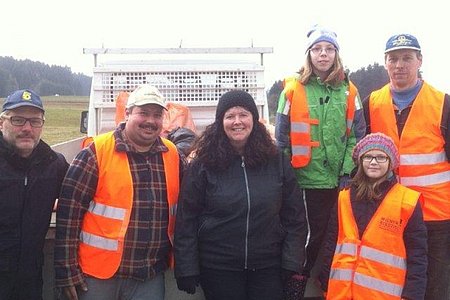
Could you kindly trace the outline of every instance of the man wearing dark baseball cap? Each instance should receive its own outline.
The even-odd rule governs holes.
[[[404,49],[409,49],[419,51],[421,51],[421,48],[417,39],[417,38],[410,34],[398,34],[389,38],[386,44],[385,53],[386,53],[397,50]]]
[[[428,260],[427,277],[427,283],[405,285],[402,294],[402,298],[409,299],[422,299],[425,291],[425,299],[450,299],[450,292],[448,278],[450,278],[450,135],[450,96],[445,93],[434,88],[421,77],[420,70],[423,58],[421,47],[418,40],[414,35],[403,33],[394,35],[387,40],[385,50],[385,67],[388,73],[390,82],[380,89],[371,93],[363,103],[367,126],[367,133],[381,132],[389,136],[395,141],[400,153],[400,164],[397,173],[400,183],[421,193],[423,197],[422,206],[423,216],[428,232],[428,256],[408,253],[408,260]],[[408,278],[419,278],[423,274],[418,270],[409,268],[407,274]]]
[[[28,89],[26,90],[17,90],[7,97],[3,105],[2,112],[6,110],[11,110],[18,107],[27,106],[38,108],[40,111],[44,112],[43,105],[40,96],[33,91]]]
[[[1,299],[42,299],[42,280],[43,248],[54,204],[58,196],[61,184],[68,165],[64,157],[50,148],[41,138],[42,130],[44,123],[44,110],[41,99],[36,93],[30,89],[15,91],[5,99],[0,116],[0,188],[0,291]]]

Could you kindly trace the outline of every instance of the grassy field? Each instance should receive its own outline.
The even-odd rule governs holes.
[[[52,145],[86,135],[80,132],[80,128],[81,112],[88,109],[89,96],[48,96],[42,98],[45,110],[46,121],[44,126],[42,139],[50,145]]]

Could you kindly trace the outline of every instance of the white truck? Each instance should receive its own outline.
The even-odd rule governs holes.
[[[82,126],[89,137],[112,130],[116,127],[115,117],[116,111],[116,100],[120,92],[131,92],[140,84],[151,84],[157,87],[165,97],[167,102],[178,103],[188,107],[190,111],[198,134],[214,120],[215,110],[218,100],[224,92],[234,89],[244,89],[252,95],[263,119],[269,120],[264,78],[264,67],[263,63],[264,55],[273,52],[272,47],[243,47],[237,48],[228,47],[224,48],[89,48],[83,49],[83,53],[94,55],[94,64],[89,107]],[[69,162],[79,152],[81,143],[79,139],[63,143],[53,146],[56,150],[64,153]],[[100,60],[100,56],[108,55],[119,59],[106,61]],[[259,59],[249,60],[249,54],[259,55]]]

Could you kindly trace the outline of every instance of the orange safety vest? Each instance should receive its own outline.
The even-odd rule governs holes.
[[[112,131],[98,136],[94,138],[99,171],[99,177],[97,189],[83,220],[80,236],[80,241],[78,253],[79,263],[83,272],[97,278],[104,279],[111,278],[119,268],[122,256],[125,236],[129,223],[133,202],[133,185],[131,173],[126,152],[115,152],[115,139]],[[166,180],[169,214],[168,235],[173,246],[173,239],[176,211],[179,189],[179,157],[174,144],[166,139],[161,139],[170,150],[162,153]]]
[[[337,244],[331,267],[328,287],[327,298],[335,300],[346,299],[350,300],[383,299],[400,299],[404,285],[407,268],[406,251],[403,239],[403,232],[414,210],[420,195],[419,193],[396,183],[387,194],[367,226],[361,239],[359,237],[358,228],[352,210],[350,199],[350,190],[346,189],[340,192],[338,202],[338,224],[339,228]]]
[[[371,94],[369,104],[371,132],[383,132],[390,136],[394,141],[399,150],[400,158],[400,166],[398,170],[399,180],[401,184],[418,191],[423,195],[422,206],[425,221],[444,220],[450,220],[450,164],[447,158],[444,146],[445,142],[440,129],[445,95],[424,82],[413,104],[400,138],[399,137],[392,98],[389,85]]]
[[[311,119],[309,113],[309,108],[304,85],[299,82],[295,77],[291,77],[284,80],[286,98],[290,103],[290,122],[291,126],[290,130],[291,148],[292,156],[291,161],[292,167],[299,168],[305,166],[311,161],[311,147],[318,147],[321,143],[318,141],[312,141],[311,132],[311,125],[319,125],[319,119]],[[355,98],[357,94],[357,90],[353,83],[349,81],[349,89],[347,92],[346,133],[348,137],[350,135],[356,108],[355,102]]]

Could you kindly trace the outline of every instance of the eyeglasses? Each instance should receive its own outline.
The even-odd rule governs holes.
[[[336,52],[336,48],[332,47],[320,48],[322,47],[314,47],[309,50],[309,51],[313,53],[315,55],[321,54],[323,50],[324,51],[325,51],[327,55],[334,54]]]
[[[377,163],[384,163],[388,161],[388,156],[380,155],[373,156],[371,155],[364,155],[362,158],[362,160],[368,162],[372,162],[373,159],[375,159]]]
[[[26,123],[28,121],[32,127],[39,128],[40,128],[44,125],[44,121],[46,120],[39,118],[27,118],[19,116],[12,116],[4,115],[3,117],[7,119],[9,119],[10,123],[14,126],[24,126]]]

